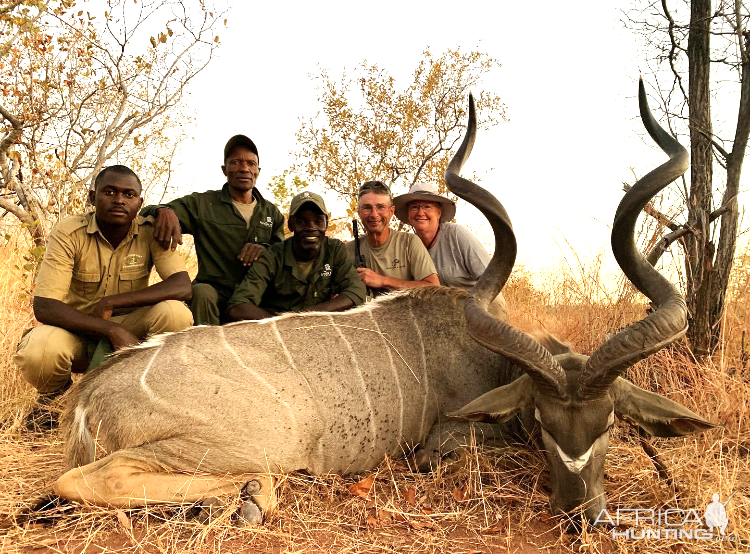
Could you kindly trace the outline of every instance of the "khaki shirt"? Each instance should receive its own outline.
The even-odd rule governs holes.
[[[34,296],[59,300],[85,314],[89,314],[100,299],[107,296],[139,290],[147,287],[151,268],[155,266],[158,274],[163,280],[176,273],[186,271],[185,262],[179,254],[161,248],[153,239],[153,219],[136,216],[127,235],[115,250],[102,235],[93,211],[82,215],[65,218],[56,224],[50,234],[45,253],[36,278]],[[116,313],[125,313],[132,310],[121,310]]]
[[[366,236],[360,236],[360,252],[364,256],[366,267],[378,274],[395,278],[406,281],[420,281],[437,272],[429,253],[417,235],[410,233],[396,231],[391,228],[388,238],[384,244],[374,247],[369,244]],[[350,259],[354,260],[354,240],[346,243]]]

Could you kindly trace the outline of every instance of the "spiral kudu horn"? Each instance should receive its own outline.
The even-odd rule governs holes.
[[[469,94],[469,117],[466,134],[461,145],[446,170],[445,179],[450,191],[478,208],[489,221],[493,229],[495,240],[495,249],[491,260],[467,299],[465,311],[469,333],[479,343],[491,350],[507,357],[522,367],[540,388],[561,398],[566,398],[565,372],[546,349],[531,337],[490,314],[487,308],[506,283],[514,265],[517,249],[515,236],[507,213],[500,202],[486,190],[470,181],[459,176],[459,172],[470,155],[476,135],[476,117],[473,96]]]
[[[649,109],[642,79],[639,83],[639,102],[641,118],[649,134],[670,159],[640,179],[625,195],[619,205],[615,215],[611,241],[614,256],[626,276],[640,292],[649,298],[656,307],[656,311],[617,334],[597,349],[588,361],[584,370],[579,377],[578,395],[582,398],[590,398],[604,395],[616,378],[629,367],[672,342],[684,334],[687,329],[687,310],[685,301],[677,289],[646,260],[637,249],[634,237],[637,218],[651,198],[684,173],[688,169],[689,159],[687,151],[655,121]]]

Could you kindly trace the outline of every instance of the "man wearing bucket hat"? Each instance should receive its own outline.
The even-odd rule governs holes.
[[[408,193],[394,197],[395,214],[399,220],[412,226],[416,234],[427,249],[435,265],[441,285],[452,286],[470,291],[489,263],[490,255],[480,242],[465,227],[451,222],[455,217],[456,206],[454,201],[439,194],[434,185],[417,181],[410,189]],[[491,311],[503,319],[507,319],[507,309],[502,295],[498,295],[491,305]]]
[[[228,140],[224,148],[224,162],[221,168],[227,180],[222,189],[192,194],[176,199],[164,205],[145,207],[141,214],[155,216],[154,237],[163,248],[175,250],[178,244],[182,244],[182,232],[193,236],[198,262],[198,273],[193,282],[191,309],[196,325],[218,325],[226,321],[227,302],[237,284],[241,282],[247,270],[269,245],[284,241],[284,217],[273,203],[263,198],[255,185],[260,172],[258,148],[246,135],[235,135]]]
[[[325,233],[328,225],[328,214],[322,196],[305,190],[291,200],[288,226],[294,235],[282,243],[271,245],[248,270],[242,282],[238,285],[229,301],[227,315],[230,320],[254,320],[267,318],[282,312],[297,311],[342,311],[364,303],[366,290],[347,254],[345,245],[339,240],[326,237]]]
[[[390,230],[389,224],[394,214],[393,198],[389,187],[380,181],[368,181],[361,185],[358,194],[358,214],[367,233],[366,240],[360,242],[361,253],[365,260],[366,267],[357,268],[360,277],[367,287],[379,292],[439,284],[437,273],[431,259],[420,241],[413,234]],[[347,244],[351,258],[355,255],[354,240]]]

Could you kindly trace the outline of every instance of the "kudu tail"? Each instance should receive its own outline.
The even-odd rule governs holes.
[[[90,431],[88,423],[89,412],[93,404],[91,396],[95,388],[96,378],[105,370],[115,362],[132,355],[137,349],[132,348],[111,357],[94,370],[87,373],[83,378],[76,382],[67,395],[66,406],[61,420],[64,442],[64,457],[66,469],[70,469],[88,464],[95,461],[95,443]]]
[[[87,423],[87,412],[82,403],[75,403],[66,411],[64,424],[64,457],[66,470],[85,465],[93,462],[95,457],[95,444]]]

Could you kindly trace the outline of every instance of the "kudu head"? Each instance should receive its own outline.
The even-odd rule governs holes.
[[[482,345],[509,358],[523,368],[525,375],[482,396],[450,415],[480,421],[506,422],[521,410],[533,416],[540,430],[551,475],[551,507],[555,513],[583,511],[588,521],[594,521],[606,504],[603,489],[604,461],[615,414],[658,437],[674,437],[705,430],[715,426],[683,406],[662,396],[641,389],[619,376],[629,367],[681,337],[687,330],[687,311],[685,301],[675,287],[646,261],[636,248],[634,237],[637,217],[650,199],[688,169],[688,154],[682,146],[658,125],[649,111],[642,81],[638,87],[641,118],[650,136],[671,157],[668,161],[639,180],[623,198],[616,212],[612,232],[612,249],[619,266],[636,288],[651,300],[656,310],[642,320],[631,325],[601,345],[590,357],[576,353],[549,335],[535,338],[493,317],[487,310],[489,304],[508,278],[515,257],[516,245],[511,225],[506,212],[494,197],[458,174],[471,149],[477,131],[472,97],[467,134],[445,173],[449,190],[480,208],[492,225],[496,239],[495,256],[467,300],[465,310],[469,332]],[[510,265],[499,260],[500,251],[510,257]]]

